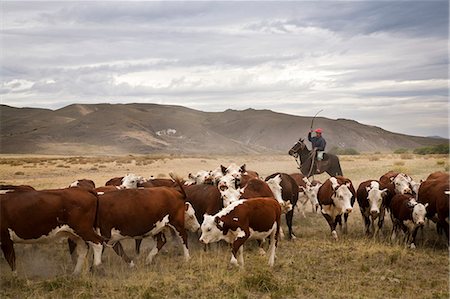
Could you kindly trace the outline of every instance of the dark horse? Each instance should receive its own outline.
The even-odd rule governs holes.
[[[299,165],[301,173],[306,176],[309,177],[315,174],[326,172],[331,176],[343,175],[340,164],[339,159],[336,155],[330,154],[324,154],[324,159],[322,162],[321,168],[317,172],[317,168],[310,164],[315,160],[313,156],[313,152],[308,149],[304,142],[304,139],[300,139],[296,143],[289,151],[289,155],[293,156],[296,160]]]

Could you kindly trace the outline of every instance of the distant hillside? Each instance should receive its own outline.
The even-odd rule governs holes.
[[[0,153],[66,154],[71,155],[101,155],[161,153],[206,154],[286,153],[299,137],[306,137],[312,118],[278,113],[268,110],[259,110],[249,109],[241,111],[229,110],[222,112],[204,112],[180,106],[172,106],[152,104],[75,104],[56,110],[29,108],[16,108],[0,104],[1,134]],[[353,148],[359,151],[389,151],[401,148],[413,148],[443,143],[446,139],[411,136],[389,132],[378,127],[364,125],[352,120],[342,119],[333,120],[327,118],[317,117],[314,124],[323,128],[328,150],[336,146],[342,148]]]

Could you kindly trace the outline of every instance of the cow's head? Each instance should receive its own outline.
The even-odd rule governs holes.
[[[217,167],[217,168],[211,171],[210,172],[212,180],[214,185],[217,185],[219,181],[223,176],[222,168],[221,167]]]
[[[219,217],[214,215],[210,215],[204,214],[204,220],[201,226],[201,231],[200,242],[207,244],[209,243],[216,242],[222,239],[224,235],[223,233],[224,229],[223,225],[224,225],[223,221],[221,221]]]
[[[369,202],[370,210],[370,215],[371,213],[373,219],[377,218],[380,212],[382,203],[383,203],[383,199],[386,195],[387,194],[387,190],[386,188],[382,190],[379,189],[379,183],[375,181],[372,181],[370,186],[365,187],[367,192],[368,192],[368,196],[367,197]]]
[[[224,191],[229,188],[236,189],[240,188],[239,187],[239,184],[236,178],[230,175],[226,175],[221,177],[217,185],[217,186],[220,191]]]
[[[222,165],[221,164],[221,168],[223,175],[229,175],[235,178],[239,185],[242,176],[246,171],[246,164],[244,164],[241,166],[240,167],[234,163],[232,163],[226,168]]]
[[[350,190],[351,183],[348,182],[344,184],[340,185],[337,180],[336,178],[332,177],[330,180],[332,185],[333,191],[332,197],[333,202],[337,209],[341,211],[343,213],[348,213],[352,212],[352,209],[351,200],[353,196],[352,192]]]
[[[403,173],[399,173],[396,177],[392,179],[395,188],[395,192],[398,194],[412,194],[412,191],[410,183],[412,182],[412,178],[407,175]]]
[[[188,202],[186,202],[185,205],[185,228],[193,232],[197,232],[200,227],[200,225],[195,215],[195,211],[191,204]]]
[[[127,174],[122,180],[121,188],[122,187],[128,189],[136,189],[138,184],[139,183],[143,181],[143,177],[142,176],[138,176],[134,174]]]
[[[240,199],[241,195],[244,193],[244,189],[246,188],[236,188],[238,189],[230,188],[224,188],[220,189],[219,187],[219,189],[223,203],[223,206],[226,207],[230,205],[232,203]]]
[[[412,198],[409,200],[408,205],[412,210],[412,219],[415,225],[422,226],[424,225],[425,218],[426,212],[426,207],[428,206],[428,202],[424,205],[420,203],[416,202],[416,200]]]

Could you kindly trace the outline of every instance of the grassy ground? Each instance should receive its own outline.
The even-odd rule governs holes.
[[[245,269],[229,269],[230,250],[226,244],[215,245],[208,251],[204,251],[192,235],[190,239],[191,261],[184,262],[181,249],[175,241],[168,243],[151,265],[145,266],[144,261],[152,241],[145,240],[142,255],[135,257],[137,269],[130,269],[109,248],[105,250],[102,269],[95,273],[85,272],[77,277],[70,276],[73,266],[65,243],[42,245],[15,245],[17,258],[18,276],[13,276],[4,258],[0,257],[0,298],[60,298],[73,297],[80,298],[103,297],[126,298],[378,298],[449,298],[449,253],[445,240],[436,235],[434,223],[429,225],[419,237],[419,246],[416,250],[407,249],[401,244],[390,244],[389,239],[391,224],[388,216],[383,237],[375,241],[364,236],[361,217],[358,207],[349,217],[349,234],[341,237],[338,242],[332,241],[326,221],[320,214],[313,214],[308,206],[305,219],[297,213],[294,217],[294,231],[298,238],[292,241],[282,240],[279,244],[275,265],[272,269],[267,266],[267,256],[260,256],[255,243],[250,241],[245,246]],[[295,162],[286,156],[226,157],[134,157],[86,158],[2,156],[0,160],[0,183],[29,184],[39,188],[54,188],[67,186],[76,179],[85,178],[93,179],[97,185],[103,185],[109,178],[133,172],[147,177],[151,175],[163,177],[173,170],[183,176],[201,169],[212,169],[221,164],[247,164],[248,169],[255,170],[265,176],[277,171],[290,173],[296,171]],[[417,181],[438,170],[448,170],[448,158],[440,156],[386,155],[362,155],[358,156],[341,156],[341,162],[344,174],[352,180],[355,186],[366,179],[377,178],[392,169],[406,172]],[[133,241],[125,241],[126,250],[133,256]],[[327,176],[315,176],[323,181]]]

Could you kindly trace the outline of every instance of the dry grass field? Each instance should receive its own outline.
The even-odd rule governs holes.
[[[18,276],[13,276],[4,258],[0,256],[0,298],[90,298],[94,297],[119,298],[449,298],[449,251],[444,237],[437,236],[434,224],[430,224],[418,237],[418,246],[414,251],[401,244],[391,244],[389,240],[391,221],[387,218],[383,236],[376,240],[365,238],[359,208],[355,208],[349,219],[349,233],[336,242],[331,239],[328,225],[322,215],[312,213],[309,206],[304,219],[297,211],[294,217],[294,230],[298,238],[292,241],[283,240],[279,243],[275,265],[272,269],[267,266],[267,257],[259,255],[256,244],[251,241],[245,244],[244,255],[246,265],[244,269],[229,268],[230,250],[226,244],[217,244],[205,252],[192,235],[189,243],[191,258],[190,262],[184,262],[181,249],[176,241],[169,241],[151,265],[144,265],[145,256],[152,241],[145,240],[141,255],[134,258],[138,267],[131,269],[109,248],[105,250],[101,270],[92,274],[87,270],[77,278],[70,275],[73,266],[65,243],[42,245],[15,245],[17,258]],[[232,162],[239,164],[246,163],[248,169],[255,170],[263,177],[275,172],[297,172],[295,161],[290,156],[226,156],[214,157],[136,156],[114,157],[8,156],[2,155],[0,159],[0,184],[29,184],[38,189],[66,187],[76,179],[90,178],[100,187],[110,178],[131,172],[144,176],[167,177],[171,170],[186,178],[188,173],[203,169],[213,169],[221,164],[226,165]],[[425,179],[430,172],[448,170],[448,156],[418,156],[410,154],[372,154],[353,156],[341,156],[341,164],[345,176],[351,179],[356,187],[365,179],[376,179],[389,170],[401,171],[411,175],[417,181]],[[133,256],[133,241],[125,241],[126,249]],[[321,175],[314,178],[324,181],[328,176]]]

